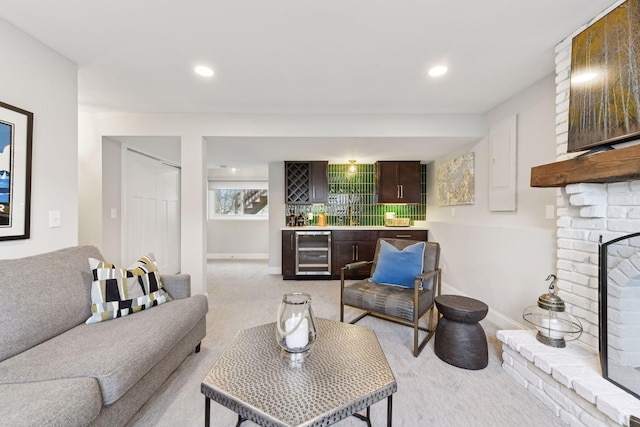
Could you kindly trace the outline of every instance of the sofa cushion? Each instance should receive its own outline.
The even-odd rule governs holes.
[[[17,427],[22,426],[57,426],[74,427],[87,426],[99,413],[102,407],[102,400],[98,383],[94,378],[69,378],[64,379],[26,383],[8,384],[0,384],[0,425]]]
[[[154,256],[150,254],[139,258],[129,269],[122,268],[98,259],[90,258],[89,263],[93,278],[91,293],[91,308],[92,314],[86,322],[87,324],[95,323],[124,316],[171,301],[171,297],[164,291]]]
[[[17,259],[8,259],[0,260],[0,326],[0,361],[15,355],[83,323],[90,315],[90,299],[91,277],[87,262],[88,257],[101,258],[100,252],[93,246],[81,246],[58,250],[44,254]]]
[[[203,295],[196,295],[185,299],[174,300],[150,310],[96,324],[81,324],[58,336],[0,363],[0,378],[2,382],[23,382],[72,377],[93,377],[99,381],[104,405],[108,405],[116,401],[165,356],[207,313],[207,298]]]

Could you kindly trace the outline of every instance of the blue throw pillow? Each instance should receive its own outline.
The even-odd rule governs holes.
[[[386,284],[414,288],[415,277],[423,273],[423,266],[425,243],[421,242],[408,246],[401,251],[389,243],[383,240],[380,247],[378,258],[374,273],[370,281],[382,284]]]

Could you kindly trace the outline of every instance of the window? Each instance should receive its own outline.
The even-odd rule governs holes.
[[[268,192],[266,182],[249,182],[227,181],[210,181],[208,195],[208,219],[268,219]]]

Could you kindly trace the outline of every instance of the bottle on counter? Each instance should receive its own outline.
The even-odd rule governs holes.
[[[303,213],[300,213],[297,218],[297,226],[304,226],[305,224],[305,217]]]
[[[326,215],[323,213],[319,213],[317,219],[317,225],[321,227],[325,227],[326,225]]]
[[[295,211],[293,207],[291,207],[289,212],[288,221],[288,226],[292,227],[297,225],[297,218],[295,214]]]

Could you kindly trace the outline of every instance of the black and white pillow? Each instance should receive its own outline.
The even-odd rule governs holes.
[[[142,257],[129,268],[125,269],[97,259],[89,258],[89,262],[93,277],[91,293],[92,304],[91,309],[92,315],[85,323],[90,324],[128,315],[172,300],[169,294],[164,290],[153,254]]]

